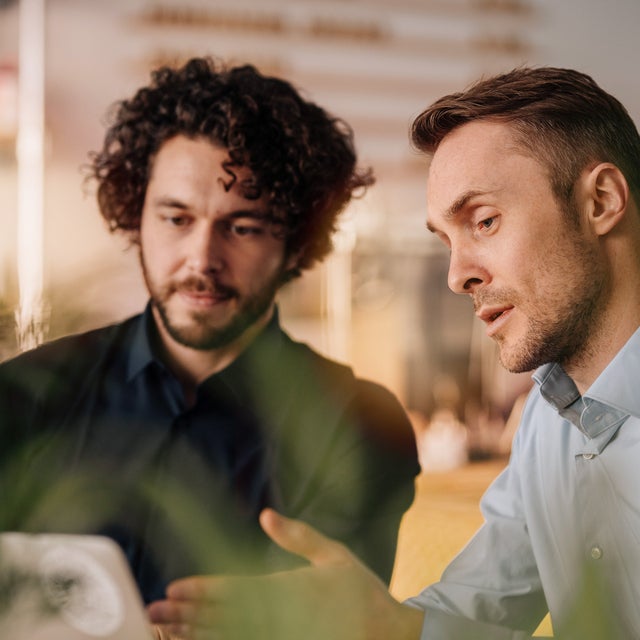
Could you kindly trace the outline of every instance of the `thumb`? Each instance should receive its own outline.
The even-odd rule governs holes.
[[[260,524],[267,535],[284,550],[305,558],[314,566],[326,566],[347,564],[352,561],[352,555],[344,545],[323,535],[311,526],[301,521],[285,517],[271,509],[264,509],[260,515]]]

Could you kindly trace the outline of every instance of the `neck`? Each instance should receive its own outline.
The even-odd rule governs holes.
[[[602,312],[596,325],[592,330],[589,342],[571,362],[563,364],[563,368],[573,379],[581,394],[587,390],[640,326],[640,288],[637,283],[640,282],[640,248],[629,242],[618,242],[610,254],[613,267],[609,272],[612,274],[608,289],[609,293],[607,299],[602,301]]]
[[[267,311],[253,324],[249,327],[235,340],[219,348],[204,350],[195,349],[176,342],[168,333],[154,308],[153,315],[160,339],[161,355],[164,362],[181,383],[188,405],[192,405],[195,400],[196,389],[206,378],[224,369],[237,359],[240,355],[253,341],[269,322],[273,316],[275,305],[271,305]]]
[[[623,347],[640,325],[640,315],[635,315],[632,321],[628,322],[624,319],[606,328],[602,328],[595,340],[570,362],[563,363],[563,367],[568,375],[573,379],[580,393],[584,394]]]

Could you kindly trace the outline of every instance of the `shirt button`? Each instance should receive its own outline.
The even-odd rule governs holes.
[[[582,454],[583,459],[588,460],[590,460],[594,458],[595,456],[595,454],[589,453],[585,453],[587,454]]]
[[[592,559],[597,560],[601,559],[601,558],[603,554],[602,549],[598,546],[596,545],[591,548],[590,553]]]

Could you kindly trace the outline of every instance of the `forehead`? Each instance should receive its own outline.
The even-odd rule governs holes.
[[[430,164],[428,179],[430,191],[441,187],[444,183],[448,183],[457,176],[462,180],[486,180],[490,173],[486,170],[494,164],[487,164],[492,163],[514,153],[514,142],[510,129],[504,124],[480,121],[469,123],[456,128],[443,139],[434,154]]]
[[[434,154],[430,164],[427,181],[427,200],[429,224],[445,215],[470,195],[498,194],[519,189],[525,183],[531,180],[537,181],[545,175],[542,167],[518,145],[511,129],[508,124],[485,121],[476,121],[461,126],[455,129],[444,138]]]
[[[178,134],[164,142],[156,154],[151,167],[150,183],[155,182],[159,186],[176,188],[177,185],[182,185],[186,188],[212,189],[244,197],[247,184],[255,185],[254,175],[248,167],[231,165],[228,149],[204,138],[190,138]]]
[[[229,158],[227,148],[201,137],[193,138],[181,134],[177,134],[165,140],[159,147],[153,159],[153,170],[158,171],[168,164],[187,167],[200,163],[203,159],[210,163],[220,164]]]

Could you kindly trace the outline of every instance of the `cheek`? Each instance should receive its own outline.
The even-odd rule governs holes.
[[[180,267],[180,263],[178,247],[175,243],[171,246],[166,246],[154,239],[147,238],[146,243],[143,235],[141,238],[141,253],[147,272],[158,277],[173,273]]]
[[[573,287],[573,283],[581,278],[576,278],[577,266],[574,261],[555,252],[550,248],[542,255],[532,256],[530,260],[523,260],[514,267],[513,279],[522,303],[531,309],[531,313],[544,314],[556,314],[557,306],[565,300]]]
[[[234,271],[239,274],[242,273],[257,280],[263,280],[284,269],[285,264],[284,247],[278,243],[274,243],[264,247],[235,252],[233,256],[228,255],[228,262],[232,262],[234,266]]]
[[[550,255],[554,249],[541,243],[527,241],[513,242],[509,245],[507,252],[504,250],[497,253],[498,258],[501,262],[503,270],[514,284],[522,283],[522,286],[529,287],[544,280]]]

